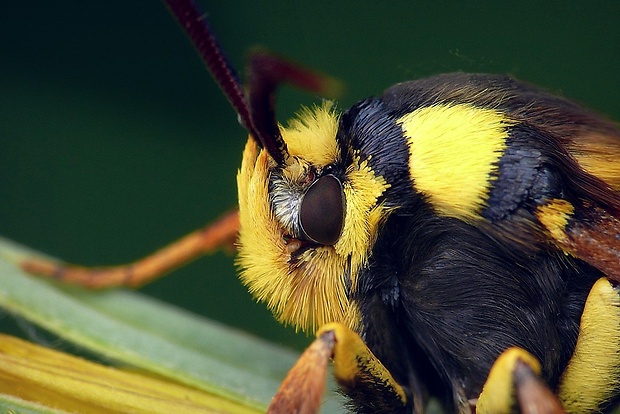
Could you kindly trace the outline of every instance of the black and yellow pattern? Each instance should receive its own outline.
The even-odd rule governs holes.
[[[333,358],[336,378],[355,412],[423,413],[430,397],[437,397],[447,412],[477,413],[586,413],[609,410],[620,398],[620,298],[616,285],[620,280],[620,131],[616,126],[570,102],[505,76],[455,73],[398,84],[379,97],[364,99],[340,114],[329,103],[303,112],[285,127],[276,124],[273,97],[279,84],[287,82],[318,93],[334,84],[325,77],[264,52],[252,55],[248,86],[243,89],[196,4],[190,0],[166,0],[250,134],[238,175],[239,216],[234,213],[135,264],[99,271],[28,262],[23,267],[48,276],[93,287],[142,283],[231,239],[239,219],[238,262],[242,280],[258,300],[265,302],[279,320],[319,336],[298,362],[274,399],[270,412],[315,412],[319,406],[327,360]]]
[[[242,279],[259,300],[265,301],[280,320],[311,332],[327,322],[339,322],[357,332],[365,344],[407,393],[406,404],[393,411],[422,410],[429,395],[438,396],[449,411],[468,412],[483,388],[494,361],[508,348],[522,349],[540,363],[540,379],[559,394],[571,412],[587,412],[604,407],[617,398],[620,387],[611,379],[584,406],[571,405],[577,377],[586,369],[576,361],[575,348],[585,332],[618,348],[613,336],[620,331],[619,317],[611,311],[604,327],[589,321],[588,308],[582,316],[587,297],[601,276],[614,277],[619,270],[616,251],[620,236],[618,221],[620,164],[608,165],[608,151],[620,154],[620,134],[613,126],[569,102],[503,76],[452,74],[395,85],[379,98],[364,99],[340,115],[327,106],[308,111],[281,132],[291,156],[283,166],[274,162],[250,140],[238,178],[241,226],[239,263]],[[341,185],[344,216],[334,243],[318,243],[305,235],[300,212],[309,189],[327,174]],[[369,412],[364,395],[374,395],[373,405],[390,405],[371,392],[377,380],[359,380],[351,403],[359,412]],[[604,361],[607,351],[595,345],[578,345],[579,352]],[[612,357],[604,376],[618,376],[616,360]],[[332,213],[329,206],[320,212],[327,221]]]

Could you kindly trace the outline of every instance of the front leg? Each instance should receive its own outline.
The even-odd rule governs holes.
[[[513,347],[503,352],[493,365],[483,389],[477,401],[472,401],[476,414],[508,414],[512,413],[531,414],[556,414],[565,413],[562,405],[554,393],[550,390],[539,376],[541,372],[540,362],[528,352],[521,348]]]
[[[317,338],[303,354],[287,376],[269,407],[269,413],[315,413],[319,411],[321,396],[324,388],[328,362],[331,356],[334,368],[333,373],[343,393],[349,397],[354,411],[358,413],[402,413],[411,412],[412,406],[402,386],[396,382],[391,374],[370,350],[359,336],[344,325],[337,323],[331,323],[321,327],[317,333]]]

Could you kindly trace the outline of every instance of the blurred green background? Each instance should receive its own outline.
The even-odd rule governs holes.
[[[69,0],[62,2],[10,2],[0,14],[0,234],[68,261],[90,265],[113,264],[134,260],[209,222],[236,204],[235,176],[246,136],[231,109],[205,70],[186,38],[160,1],[129,2],[123,1],[90,2]],[[497,2],[311,1],[229,1],[201,2],[234,66],[243,69],[245,52],[253,45],[261,45],[337,77],[346,83],[346,94],[338,102],[342,109],[399,81],[450,71],[508,73],[569,97],[620,121],[620,26],[620,2]],[[236,278],[232,256],[218,252],[143,288],[144,292],[209,317],[287,345],[302,347],[307,338],[277,324],[262,304],[256,304]],[[303,104],[311,104],[315,98],[285,88],[278,101],[278,118],[284,122]]]

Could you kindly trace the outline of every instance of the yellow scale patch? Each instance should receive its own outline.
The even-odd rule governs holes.
[[[416,189],[427,196],[439,214],[458,218],[470,222],[480,219],[479,212],[485,205],[493,179],[492,173],[497,170],[497,163],[506,147],[507,128],[516,123],[497,110],[479,108],[465,104],[446,104],[420,108],[400,118],[399,122],[408,140],[410,154],[409,167]]]
[[[555,241],[562,243],[566,241],[567,238],[565,229],[571,216],[574,211],[574,206],[568,201],[561,199],[552,199],[543,205],[537,208],[536,214],[538,219],[549,232]]]

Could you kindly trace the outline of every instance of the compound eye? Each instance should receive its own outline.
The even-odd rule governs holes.
[[[341,233],[344,224],[345,200],[342,184],[339,179],[332,175],[325,175],[317,180],[307,189],[302,202],[300,211],[301,217],[301,227],[305,237],[309,240],[322,245],[332,245],[336,243]]]

